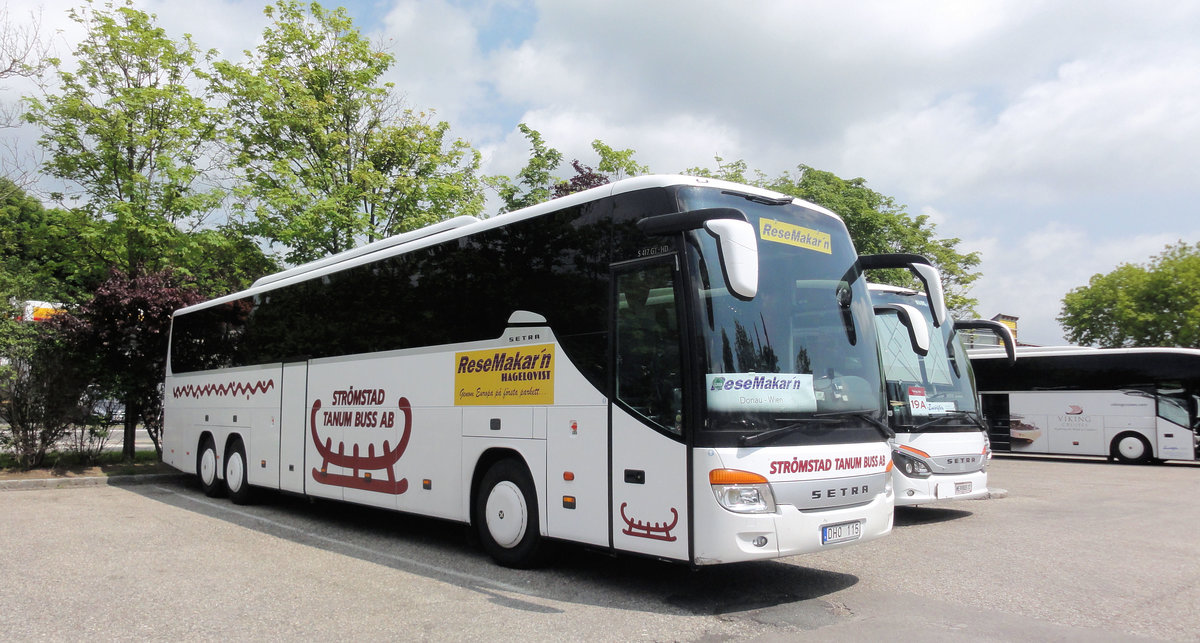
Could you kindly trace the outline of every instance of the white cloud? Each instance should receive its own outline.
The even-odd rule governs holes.
[[[1182,236],[1194,239],[1200,238],[1200,229],[1192,228],[1185,234],[1140,234],[1123,237],[1104,236],[1082,227],[1049,221],[1009,239],[994,236],[963,241],[965,250],[978,250],[984,258],[980,267],[984,275],[976,284],[972,293],[979,301],[977,312],[986,319],[1000,313],[1019,316],[1019,340],[1044,346],[1066,343],[1057,320],[1065,293],[1075,288],[1086,285],[1093,275],[1107,273],[1124,263],[1144,264]]]
[[[713,155],[742,160],[773,174],[803,163],[847,177],[865,177],[872,188],[931,218],[943,235],[966,238],[960,249],[983,252],[983,276],[975,290],[983,314],[1018,313],[1029,341],[1058,342],[1057,314],[1062,294],[1123,261],[1143,262],[1175,239],[1200,240],[1195,220],[1200,187],[1194,180],[1200,149],[1200,3],[1161,1],[1147,7],[1118,0],[964,3],[956,0],[843,2],[763,0],[748,7],[717,0],[581,3],[552,0],[357,0],[359,10],[379,21],[357,26],[370,36],[384,39],[398,61],[388,76],[414,109],[432,108],[485,154],[485,172],[512,175],[528,160],[528,146],[515,124],[527,121],[569,159],[593,162],[592,139],[635,150],[639,161],[662,173],[712,163]],[[261,1],[185,3],[139,0],[174,36],[190,30],[199,45],[232,56],[256,43],[264,25]],[[64,14],[77,0],[46,0],[46,14],[72,43],[78,40]]]

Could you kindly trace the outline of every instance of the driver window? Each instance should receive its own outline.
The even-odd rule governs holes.
[[[678,317],[675,302],[674,273],[673,264],[657,264],[616,275],[617,296],[616,327],[616,397],[627,407],[651,422],[674,434],[682,434],[681,356]]]

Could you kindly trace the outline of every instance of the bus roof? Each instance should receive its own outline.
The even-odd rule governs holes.
[[[711,187],[730,190],[774,200],[789,199],[840,221],[840,217],[826,208],[765,189],[709,178],[679,175],[649,175],[630,178],[485,219],[466,216],[458,217],[378,241],[260,278],[245,290],[229,294],[178,310],[175,314],[184,314],[357,266],[509,224],[620,194],[660,187],[683,186]]]
[[[1103,348],[1076,346],[1023,347],[1017,346],[1016,351],[1018,358],[1022,356],[1078,356],[1082,355],[1111,356],[1123,355],[1134,356],[1148,356],[1172,354],[1200,357],[1200,349],[1172,347],[1143,347]],[[997,350],[990,347],[969,350],[970,359],[985,359],[1006,357],[1003,350]]]

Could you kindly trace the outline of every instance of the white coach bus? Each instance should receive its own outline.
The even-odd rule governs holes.
[[[976,373],[994,448],[1020,453],[1103,456],[1125,463],[1146,463],[1165,460],[1196,460],[1200,454],[1200,423],[1196,411],[1200,398],[1200,350],[1168,348],[1097,349],[1076,347],[1019,348],[1017,365],[1007,369],[994,353],[972,350],[971,357]]]
[[[884,369],[889,406],[889,423],[896,434],[893,479],[897,506],[927,504],[945,500],[981,498],[987,496],[988,439],[970,362],[958,331],[966,329],[986,330],[998,334],[1011,361],[1015,344],[1008,329],[997,322],[978,320],[951,322],[947,311],[931,307],[925,294],[904,288],[879,284],[870,284]],[[871,257],[862,257],[864,265]]]
[[[490,555],[503,565],[529,566],[546,538],[700,565],[788,556],[881,537],[891,530],[893,497],[881,374],[871,302],[844,222],[825,209],[760,189],[695,177],[653,176],[629,179],[489,219],[456,218],[258,280],[250,289],[175,312],[165,390],[164,460],[180,470],[198,474],[205,492],[243,502],[258,487],[370,505],[472,524]]]

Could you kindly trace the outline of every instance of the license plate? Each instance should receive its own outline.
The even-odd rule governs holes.
[[[969,493],[972,491],[972,481],[967,481],[965,482],[957,482],[955,486],[955,494],[958,495]]]
[[[862,520],[828,525],[822,527],[822,543],[823,545],[855,540],[861,536],[862,524]]]

